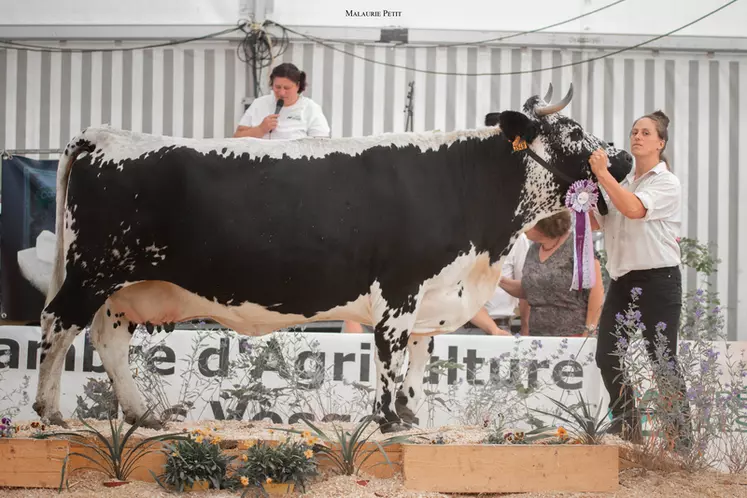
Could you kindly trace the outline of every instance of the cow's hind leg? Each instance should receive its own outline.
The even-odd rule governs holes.
[[[434,344],[434,337],[427,337],[414,335],[410,337],[408,344],[409,363],[402,390],[398,391],[397,397],[395,403],[397,413],[405,424],[419,424],[419,420],[415,415],[419,403],[423,393],[423,381],[426,368],[430,360]]]
[[[377,374],[377,383],[376,396],[374,404],[374,415],[382,415],[384,419],[380,419],[381,432],[394,432],[408,429],[401,422],[400,418],[397,414],[395,406],[396,380],[401,371],[404,360],[410,332],[410,326],[400,328],[385,317],[375,327],[374,332],[376,347],[375,359]]]
[[[45,310],[42,314],[41,321],[42,339],[38,382],[36,399],[32,406],[45,424],[68,427],[63,418],[59,408],[60,394],[60,385],[63,367],[66,355],[76,336],[82,329],[76,325],[63,328],[61,318],[53,313]]]
[[[91,340],[113,385],[113,389],[122,408],[127,423],[134,424],[136,420],[141,419],[141,426],[153,429],[160,429],[164,426],[158,419],[149,414],[148,418],[143,418],[147,410],[133,377],[129,365],[129,351],[130,341],[136,324],[131,324],[122,314],[116,314],[110,310],[107,303],[97,311],[91,326]]]

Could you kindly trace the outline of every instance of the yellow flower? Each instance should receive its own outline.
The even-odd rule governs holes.
[[[313,456],[313,451],[310,449],[304,452],[305,457],[308,459],[312,458]]]
[[[180,456],[178,455],[180,454],[176,451],[172,452],[171,456],[176,457]]]
[[[268,431],[271,435],[272,433],[273,435],[274,431],[273,429],[269,429]]]
[[[272,478],[268,477],[266,480],[266,484],[271,484],[273,482]]]
[[[243,475],[240,479],[241,484],[245,487],[248,486],[249,482],[248,478],[244,476]]]
[[[241,460],[245,462],[249,461],[248,460],[248,455],[244,454],[241,455]]]
[[[196,443],[202,443],[204,438],[202,435],[200,435],[195,438]]]
[[[215,436],[211,441],[212,444],[216,445],[220,443],[222,439],[221,438],[220,436]]]
[[[304,438],[307,439],[311,438],[311,432],[309,431],[303,431],[301,435],[303,439]]]

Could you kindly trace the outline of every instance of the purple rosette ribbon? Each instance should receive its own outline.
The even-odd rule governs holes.
[[[573,183],[566,194],[565,205],[571,210],[573,219],[574,257],[573,277],[571,290],[591,289],[596,284],[596,274],[594,264],[594,256],[590,214],[591,209],[596,206],[599,194],[596,184],[590,180],[580,180]]]

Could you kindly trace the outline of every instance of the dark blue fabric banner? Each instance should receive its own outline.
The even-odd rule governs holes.
[[[36,160],[14,155],[11,159],[2,158],[2,202],[0,238],[0,308],[6,320],[38,322],[44,305],[44,296],[22,276],[16,256],[19,251],[35,246],[37,236],[44,230],[55,231],[57,160]]]

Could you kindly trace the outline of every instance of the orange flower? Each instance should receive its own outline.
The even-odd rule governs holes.
[[[196,437],[195,440],[196,443],[202,443],[204,439],[205,438],[201,435],[200,435]]]
[[[313,457],[313,451],[310,449],[309,449],[305,451],[304,454],[307,459],[309,459]]]
[[[557,429],[557,434],[556,432],[557,437],[562,438],[566,438],[567,436],[567,430],[562,427],[562,426]]]
[[[241,460],[245,462],[249,461],[248,460],[248,455],[244,454],[242,455],[241,456]]]
[[[266,484],[271,484],[273,482],[272,478],[268,477],[266,480]]]
[[[311,432],[309,431],[303,431],[301,435],[301,437],[307,439],[311,438]]]
[[[248,486],[249,482],[248,478],[244,476],[243,475],[240,479],[241,484],[245,487]]]
[[[215,436],[211,441],[212,444],[216,445],[220,443],[222,439],[221,438],[220,436]]]

